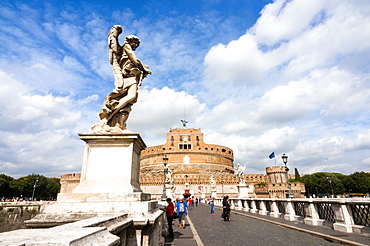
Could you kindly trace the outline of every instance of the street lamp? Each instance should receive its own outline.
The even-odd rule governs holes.
[[[224,182],[225,181],[221,180],[222,190],[222,197],[224,197],[224,191],[223,186]]]
[[[163,172],[163,193],[161,197],[161,200],[164,201],[167,199],[166,192],[166,183],[165,185],[166,177],[167,167],[168,161],[168,157],[165,155],[163,158],[164,169]]]
[[[33,191],[31,199],[32,202],[34,199],[34,195],[38,180],[39,179],[36,179],[34,185]]]
[[[286,176],[287,180],[288,192],[286,195],[287,198],[294,198],[294,195],[291,190],[291,185],[289,180],[288,171],[289,173],[289,169],[287,166],[288,155],[287,157],[284,153],[282,157],[282,159],[284,164],[285,164]]]
[[[332,196],[333,198],[334,196],[332,184],[332,181],[328,176],[327,179],[329,182],[331,190]]]

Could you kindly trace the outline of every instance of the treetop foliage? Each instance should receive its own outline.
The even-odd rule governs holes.
[[[0,198],[6,198],[21,197],[25,198],[28,197],[32,197],[34,191],[34,198],[41,198],[45,199],[47,198],[51,199],[55,199],[60,189],[60,179],[54,178],[48,178],[44,176],[37,174],[33,174],[23,177],[16,179],[13,178],[4,174],[0,174]]]
[[[344,175],[339,173],[318,172],[311,174],[305,175],[301,178],[301,182],[305,183],[306,190],[311,194],[337,194],[360,193],[365,194],[370,193],[370,173],[362,172],[356,172],[352,174],[348,175]]]

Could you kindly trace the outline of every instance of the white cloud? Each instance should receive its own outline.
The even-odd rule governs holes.
[[[340,1],[298,0],[286,1],[278,0],[265,6],[258,21],[241,36],[229,23],[230,19],[221,19],[214,11],[195,16],[172,15],[156,20],[138,17],[137,12],[128,10],[112,12],[113,22],[124,24],[124,34],[137,34],[143,42],[137,53],[138,57],[153,70],[153,74],[144,80],[138,99],[128,120],[128,128],[141,134],[148,146],[163,144],[169,128],[181,127],[180,119],[186,118],[189,122],[188,127],[201,128],[207,142],[231,147],[235,154],[235,163],[247,164],[247,173],[264,173],[265,166],[275,164],[267,156],[274,150],[279,164],[281,153],[289,154],[289,166],[299,168],[301,173],[317,171],[336,171],[347,173],[356,170],[368,170],[369,129],[370,77],[370,5],[365,1],[344,0]],[[61,10],[46,12],[23,5],[20,9],[3,8],[0,20],[7,24],[0,27],[0,37],[3,41],[0,56],[0,99],[3,137],[0,141],[0,167],[8,174],[20,175],[36,172],[61,174],[79,170],[81,164],[83,144],[75,134],[90,132],[89,126],[98,121],[98,115],[103,98],[113,89],[113,78],[107,55],[106,36],[112,20],[94,12],[81,18],[79,11]],[[20,22],[14,22],[22,11],[30,12]]]
[[[133,110],[128,120],[128,129],[136,132],[140,132],[145,138],[144,139],[148,139],[148,144],[163,144],[165,141],[165,136],[169,129],[170,128],[181,128],[182,126],[180,120],[186,118],[189,122],[188,127],[194,127],[193,121],[197,116],[201,114],[205,106],[204,104],[201,104],[195,96],[190,95],[183,91],[178,92],[167,87],[163,87],[162,89],[153,89],[149,90],[145,88],[140,88],[139,93],[138,102],[133,106]]]
[[[253,36],[248,33],[237,40],[231,42],[227,45],[220,44],[214,47],[210,50],[205,58],[206,72],[206,79],[213,82],[216,81],[224,86],[225,84],[229,84],[229,86],[235,83],[253,83],[262,79],[267,71],[272,66],[268,59],[267,55],[258,49],[258,44]]]
[[[81,121],[81,115],[88,116],[90,112],[83,112],[86,108],[86,103],[96,100],[96,96],[89,97],[80,101],[74,100],[69,96],[64,97],[60,96],[56,97],[50,94],[42,95],[33,94],[29,87],[14,79],[5,72],[0,69],[0,97],[2,124],[0,144],[0,151],[2,172],[17,176],[24,175],[25,172],[32,173],[43,173],[51,175],[55,175],[60,170],[79,171],[81,164],[83,145],[77,138],[77,134],[80,129],[79,121]],[[80,149],[80,153],[75,151]]]
[[[367,106],[370,102],[369,65],[370,59],[360,53],[369,54],[370,48],[370,6],[360,1],[282,1],[275,1],[264,8],[256,24],[241,37],[225,45],[220,44],[212,48],[205,57],[207,83],[211,83],[210,87],[212,94],[224,94],[235,97],[221,102],[200,118],[199,122],[204,122],[218,130],[217,139],[234,147],[235,157],[240,161],[249,162],[251,170],[258,170],[256,163],[263,162],[263,158],[275,149],[289,153],[296,164],[304,171],[311,171],[315,170],[326,171],[334,170],[348,173],[349,169],[344,168],[344,162],[355,159],[357,163],[366,163],[365,155],[359,149],[369,148],[367,142],[368,127],[365,122],[370,112]],[[296,130],[278,138],[273,137],[276,129],[288,129]],[[352,166],[351,171],[366,167],[359,164]],[[351,66],[350,61],[356,61],[356,66]],[[237,139],[238,145],[234,144],[232,139]],[[220,124],[212,124],[215,120]]]

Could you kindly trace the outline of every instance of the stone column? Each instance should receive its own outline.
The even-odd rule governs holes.
[[[257,209],[256,205],[255,200],[252,200],[251,203],[251,207],[250,212],[253,213],[257,213]]]
[[[335,214],[336,221],[333,225],[334,230],[340,231],[348,233],[352,233],[353,232],[353,228],[354,222],[353,223],[352,213],[348,205],[344,203],[336,204],[335,203],[331,205],[333,209]]]
[[[295,219],[295,213],[292,201],[289,199],[286,205],[285,213],[284,218],[285,220],[294,221]]]
[[[322,226],[324,221],[325,220],[320,219],[318,214],[317,209],[314,203],[312,198],[311,197],[308,201],[308,203],[305,203],[305,207],[306,217],[304,220],[304,223],[309,225],[318,226],[318,225]]]
[[[270,216],[276,218],[278,218],[280,214],[279,211],[278,206],[276,201],[272,201],[271,206],[270,204],[271,208],[271,211]]]
[[[265,202],[269,202],[267,201],[261,200],[260,203],[260,207],[259,214],[262,215],[267,215],[267,211],[266,207]]]

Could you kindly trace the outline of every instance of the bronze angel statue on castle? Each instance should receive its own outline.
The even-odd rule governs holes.
[[[140,42],[139,38],[133,35],[129,35],[125,39],[123,46],[120,45],[118,41],[118,37],[122,32],[122,26],[116,25],[110,29],[108,36],[108,45],[110,62],[112,66],[114,78],[114,83],[115,87],[111,93],[106,96],[99,115],[101,122],[92,126],[92,131],[95,133],[120,133],[126,129],[126,122],[131,111],[131,107],[137,100],[138,95],[137,91],[141,85],[143,79],[151,72],[147,66],[142,64],[140,60],[136,56],[134,52],[139,46]]]

